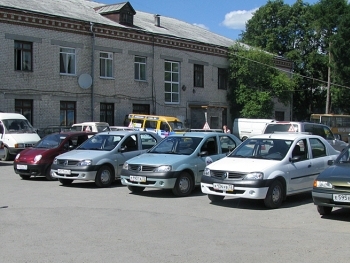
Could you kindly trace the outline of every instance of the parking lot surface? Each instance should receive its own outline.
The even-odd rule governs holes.
[[[0,262],[8,263],[17,262],[124,262],[265,262],[349,262],[350,252],[348,242],[350,238],[350,211],[343,209],[335,209],[331,216],[320,217],[314,205],[310,194],[289,197],[278,210],[267,210],[261,201],[228,198],[218,204],[211,204],[208,198],[197,188],[191,196],[182,198],[176,197],[169,191],[147,189],[139,195],[133,194],[118,181],[111,188],[97,188],[93,182],[74,182],[69,186],[61,186],[58,181],[48,181],[44,178],[35,178],[24,180],[14,173],[12,163],[0,161]]]

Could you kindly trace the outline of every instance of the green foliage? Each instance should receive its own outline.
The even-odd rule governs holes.
[[[230,61],[230,88],[228,92],[228,99],[230,103],[231,112],[235,117],[258,118],[272,118],[274,105],[273,99],[277,98],[282,103],[286,105],[291,101],[291,91],[293,90],[294,84],[287,74],[276,69],[274,63],[274,56],[265,52],[255,49],[245,47],[238,44],[231,48],[229,57]]]

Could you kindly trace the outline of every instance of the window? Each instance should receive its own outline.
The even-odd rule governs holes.
[[[24,99],[16,99],[15,102],[15,112],[24,115],[31,124],[33,124],[33,102],[32,100]]]
[[[179,84],[180,86],[179,79],[179,62],[167,61],[165,61],[165,103],[169,103],[167,104],[174,103],[179,103]]]
[[[194,87],[204,87],[204,67],[203,65],[199,65],[195,64],[194,67]]]
[[[141,57],[135,56],[134,63],[134,76],[135,80],[140,80],[145,81],[146,79],[146,59],[145,57]]]
[[[60,103],[60,125],[63,126],[70,126],[74,124],[75,123],[76,109],[76,102],[62,101]]]
[[[127,11],[128,12],[121,12],[120,15],[120,23],[123,24],[129,25],[133,25],[133,14],[131,12]]]
[[[113,53],[109,52],[100,52],[100,77],[105,78],[112,78],[113,76]]]
[[[74,75],[76,74],[76,58],[75,49],[73,48],[65,48],[61,47],[60,50],[60,72],[61,74]]]
[[[222,68],[218,68],[218,89],[220,89],[227,90],[228,82],[228,76],[227,69]]]
[[[101,103],[100,106],[100,121],[102,122],[106,122],[111,126],[115,125],[114,124],[114,104],[112,103]]]
[[[310,143],[312,151],[313,158],[316,158],[326,156],[326,149],[325,145],[318,139],[312,138],[310,139]]]
[[[279,121],[283,121],[284,119],[284,112],[282,111],[275,111],[275,120]]]
[[[15,41],[15,70],[24,71],[32,71],[32,43],[28,42]]]

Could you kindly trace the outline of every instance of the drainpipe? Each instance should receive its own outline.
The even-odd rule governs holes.
[[[152,36],[152,52],[153,57],[152,72],[152,101],[153,107],[152,114],[155,115],[157,111],[156,110],[155,90],[155,84],[154,79],[155,63],[155,41],[153,33]]]
[[[90,22],[90,32],[92,33],[91,38],[92,53],[91,54],[91,76],[92,80],[91,91],[91,121],[94,121],[94,62],[95,44],[95,38],[94,27],[93,29],[94,23],[92,22]]]

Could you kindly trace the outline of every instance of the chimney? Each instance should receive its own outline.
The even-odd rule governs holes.
[[[155,22],[155,26],[160,27],[160,15],[156,14],[155,16],[154,14]]]

